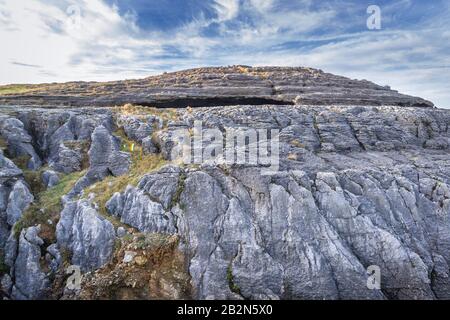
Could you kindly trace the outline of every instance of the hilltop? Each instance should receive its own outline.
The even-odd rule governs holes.
[[[423,107],[433,107],[433,103],[421,98],[401,94],[385,86],[381,86],[365,80],[354,80],[324,72],[316,69],[300,67],[265,67],[231,66],[229,67],[218,67],[200,68],[164,74],[143,79],[106,82],[77,82],[34,85],[13,85],[0,87],[0,105],[80,106],[111,106],[129,103],[148,106],[163,107],[193,107],[227,105],[241,105],[250,104],[255,105],[274,104],[323,105],[381,105]]]

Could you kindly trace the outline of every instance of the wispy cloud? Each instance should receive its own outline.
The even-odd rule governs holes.
[[[23,67],[36,68],[41,68],[41,66],[37,65],[28,64],[14,61],[11,61],[11,64],[14,65]]]
[[[305,65],[356,78],[364,78],[388,85],[403,92],[424,97],[443,107],[450,107],[450,93],[448,89],[450,58],[450,33],[447,26],[450,14],[448,1],[438,0],[431,4],[416,0],[378,1],[382,11],[382,31],[369,31],[366,27],[368,1],[340,0],[317,1],[305,0],[292,1],[276,0],[175,0],[169,1],[149,0],[145,2],[134,0],[125,1],[115,0],[0,0],[0,36],[3,45],[0,53],[1,83],[24,82],[45,82],[79,80],[108,80],[141,77],[160,72],[205,65],[249,64],[254,65]]]

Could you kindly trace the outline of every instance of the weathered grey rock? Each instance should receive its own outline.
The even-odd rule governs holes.
[[[103,126],[99,126],[94,131],[92,137],[92,144],[89,152],[90,162],[90,166],[88,174],[103,178],[110,174],[117,176],[125,174],[128,172],[130,164],[129,154],[120,151],[120,139],[114,136]]]
[[[59,183],[60,179],[58,175],[55,171],[49,170],[47,170],[42,173],[42,181],[44,185],[48,188],[49,188],[53,187]]]
[[[9,236],[6,242],[4,252],[4,260],[6,265],[10,268],[12,273],[14,270],[14,263],[16,259],[17,255],[17,249],[18,245],[16,236],[14,232],[10,232]]]
[[[43,244],[43,240],[37,235],[40,231],[40,227],[31,227],[22,231],[20,237],[17,257],[15,263],[14,276],[14,286],[12,289],[12,297],[15,299],[37,299],[45,297],[45,295],[49,288],[49,281],[45,273],[41,269],[40,263],[41,253],[40,245],[41,247]]]
[[[117,236],[117,237],[122,238],[127,234],[127,232],[125,228],[123,227],[118,227],[116,232]]]
[[[130,251],[126,251],[124,256],[123,261],[124,263],[128,263],[132,262],[135,256],[137,255],[136,252]]]
[[[6,181],[6,179],[15,178],[16,178],[22,175],[22,170],[19,169],[11,160],[7,158],[1,153],[0,154],[0,181]]]
[[[152,201],[148,194],[143,191],[130,186],[128,186],[123,195],[116,194],[106,205],[107,208],[110,214],[119,217],[121,222],[136,228],[143,232],[174,233],[175,229],[172,214],[164,210],[163,206],[159,203]]]
[[[0,285],[0,289],[5,293],[9,295],[11,291],[13,284],[13,282],[11,278],[8,274],[6,274],[1,278]]]
[[[178,130],[183,130],[179,127],[171,127],[170,129],[158,131],[157,133],[152,136],[151,143],[155,147],[159,150],[165,160],[174,160],[178,158],[183,139],[183,135],[180,135]],[[152,150],[152,147],[146,146]],[[185,129],[188,130],[187,126]]]
[[[90,271],[99,268],[108,262],[112,255],[114,247],[115,233],[113,225],[104,218],[100,216],[87,200],[80,200],[75,202],[69,202],[61,213],[61,217],[56,229],[58,244],[59,248],[69,249],[72,254],[72,264],[80,266],[81,270],[86,271]]]
[[[387,87],[381,86],[365,80],[354,80],[324,72],[316,69],[300,67],[264,67],[232,66],[226,67],[193,69],[149,77],[145,79],[109,82],[101,85],[89,83],[71,83],[67,85],[60,84],[54,88],[36,86],[32,92],[11,96],[2,96],[0,100],[1,104],[24,105],[60,105],[83,106],[89,105],[102,106],[122,105],[128,103],[142,104],[163,107],[191,107],[246,104],[264,104],[343,105],[355,104],[362,105],[386,105],[432,107],[432,103],[426,100],[401,94]]]
[[[90,141],[90,169],[78,186],[78,191],[106,176],[125,173],[120,145],[111,133],[114,126],[123,127],[129,138],[145,145],[150,140],[149,152],[161,152],[168,160],[177,144],[175,130],[191,129],[195,120],[202,121],[203,129],[214,128],[225,134],[227,129],[276,129],[280,131],[280,169],[268,176],[261,174],[261,164],[172,166],[145,175],[136,187],[131,186],[114,194],[106,205],[109,213],[142,232],[175,234],[180,238],[179,249],[184,253],[191,280],[193,299],[450,299],[450,143],[450,111],[430,108],[410,108],[406,106],[431,106],[427,101],[405,96],[365,81],[354,81],[305,68],[230,68],[180,72],[148,80],[145,88],[132,99],[153,99],[150,90],[157,96],[155,102],[189,93],[176,103],[230,104],[223,96],[232,97],[237,105],[177,109],[177,120],[164,121],[164,125],[149,128],[140,116],[127,115],[118,123],[112,123],[109,109],[71,110],[34,110],[34,115],[21,110],[20,121],[45,159],[54,153],[50,142],[53,135],[58,144],[81,140]],[[95,270],[110,261],[115,236],[123,234],[124,228],[116,231],[86,199],[75,202],[67,202],[57,228],[58,248],[52,245],[47,248],[45,259],[53,273],[60,265],[60,249],[67,248],[74,254],[72,263],[84,266],[83,271]],[[0,187],[0,217],[6,218],[6,210],[13,185],[22,178],[6,159],[4,178]],[[11,233],[4,242],[6,261],[14,276],[19,246]],[[368,266],[379,266],[381,274],[381,290],[368,287]],[[307,105],[253,105],[268,97]],[[100,104],[116,99],[129,98],[128,94],[112,95],[98,99]],[[260,101],[248,100],[249,89]],[[16,289],[14,297],[27,298]],[[69,102],[80,103],[82,96]],[[111,83],[112,91],[120,83]],[[127,262],[134,259],[128,253]]]
[[[33,196],[26,185],[19,179],[13,186],[8,198],[8,205],[6,209],[7,222],[11,227],[19,220],[23,213],[29,206],[34,200]]]
[[[53,244],[49,246],[46,248],[47,253],[45,257],[48,264],[53,273],[56,273],[62,262],[62,257],[57,244]]]
[[[0,220],[0,254],[2,252],[8,238],[9,234],[10,227],[7,223],[3,217],[1,217]]]
[[[105,126],[101,125],[96,128],[92,134],[91,145],[89,152],[89,169],[84,177],[79,180],[69,194],[70,197],[81,194],[84,188],[96,182],[101,180],[110,175],[114,176],[118,176],[126,174],[130,167],[131,162],[129,153],[120,151],[120,139],[110,133],[110,131]]]
[[[161,129],[163,121],[159,118],[154,116],[145,116],[135,117],[131,115],[120,115],[117,121],[118,125],[123,128],[128,138],[137,142],[142,143],[145,138],[151,137],[152,133],[156,130]]]
[[[33,146],[32,142],[32,138],[26,131],[22,122],[15,118],[8,118],[0,121],[0,134],[6,141],[8,145],[8,153],[13,157],[26,156],[30,158],[28,161],[27,166],[29,169],[36,170],[43,164],[39,156],[36,152]]]
[[[61,172],[66,174],[79,171],[82,169],[82,165],[83,155],[81,150],[74,149],[68,148],[64,143],[60,143],[56,152],[57,155],[51,158],[49,162],[49,166],[56,171]]]

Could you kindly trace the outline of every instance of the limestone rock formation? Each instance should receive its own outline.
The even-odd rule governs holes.
[[[44,244],[42,239],[38,235],[40,230],[39,227],[31,227],[21,232],[19,242],[17,257],[15,262],[14,275],[14,284],[11,294],[12,298],[21,300],[26,299],[41,299],[45,297],[50,284],[46,274],[42,271],[40,265],[41,251],[40,247]]]
[[[200,68],[154,76],[139,80],[118,81],[103,83],[72,83],[41,86],[33,86],[31,91],[16,95],[0,95],[0,104],[26,104],[35,105],[104,106],[122,105],[128,103],[166,107],[176,107],[251,104],[255,105],[270,104],[344,105],[348,104],[359,105],[391,105],[421,107],[433,107],[432,103],[426,100],[401,94],[387,87],[374,84],[366,80],[355,80],[327,73],[320,70],[309,68],[231,66],[219,68]]]
[[[1,287],[6,296],[17,299],[56,298],[100,298],[299,299],[450,299],[450,114],[448,110],[431,108],[432,104],[422,99],[406,96],[366,81],[355,81],[307,68],[237,67],[205,68],[162,75],[128,83],[79,84],[77,94],[62,85],[49,86],[47,91],[0,98],[5,103],[19,103],[24,106],[40,97],[44,104],[59,103],[51,108],[0,106],[0,131],[2,139],[0,159],[0,264]],[[199,134],[209,137],[199,146],[192,142],[192,154],[210,152],[214,141],[206,134],[213,128],[226,141],[227,134],[242,130],[247,133],[242,150],[246,160],[252,151],[251,132],[264,142],[279,138],[278,152],[270,145],[270,153],[277,155],[277,170],[267,172],[268,162],[223,163],[216,152],[217,161],[184,163],[174,152],[180,146],[179,129],[192,139]],[[81,289],[75,292],[64,291],[64,268],[69,264],[80,266],[84,275]],[[368,286],[368,271],[373,266],[380,270],[380,288]],[[141,101],[142,107],[86,107]],[[27,168],[22,171],[16,164],[25,155]],[[61,107],[60,104],[81,105],[87,108]],[[150,108],[154,105],[178,108]]]
[[[77,265],[84,271],[89,271],[99,268],[109,261],[112,255],[114,245],[115,233],[113,225],[107,220],[99,215],[87,200],[80,200],[80,201],[68,203],[61,213],[61,217],[56,230],[57,242],[60,250],[66,249],[70,251],[72,256],[71,263]]]
[[[44,185],[48,188],[49,188],[53,187],[59,183],[60,179],[58,175],[55,171],[51,170],[47,170],[42,173],[42,181]]]
[[[8,153],[13,157],[29,157],[29,160],[27,162],[27,167],[34,170],[38,169],[42,164],[41,160],[39,156],[36,152],[32,144],[32,138],[26,131],[22,122],[15,118],[2,118],[0,121],[0,134],[3,139],[7,141],[8,147]]]

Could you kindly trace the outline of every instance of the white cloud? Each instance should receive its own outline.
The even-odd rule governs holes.
[[[254,65],[301,65],[314,67],[355,78],[364,78],[383,84],[388,84],[400,91],[430,99],[440,106],[450,107],[450,95],[448,91],[450,58],[450,36],[442,17],[449,17],[448,8],[442,8],[441,18],[427,23],[422,30],[386,30],[379,32],[362,31],[358,33],[341,34],[347,22],[337,19],[340,8],[336,6],[324,6],[318,10],[310,10],[312,2],[308,0],[298,1],[297,5],[302,4],[302,11],[280,6],[278,0],[217,0],[212,4],[218,16],[210,19],[202,17],[168,32],[153,30],[140,30],[134,13],[121,14],[118,8],[101,0],[35,0],[0,0],[0,36],[2,43],[0,54],[0,83],[69,81],[74,80],[108,80],[141,77],[160,72],[205,65],[249,64]],[[335,27],[336,34],[313,33],[325,25]],[[385,11],[400,10],[403,5],[408,6],[411,2],[406,0],[393,7],[386,7]],[[312,44],[308,47],[296,46],[290,47],[283,44],[297,41]],[[216,25],[216,33],[205,37],[203,30]],[[248,19],[236,19],[244,14]],[[79,8],[80,16],[75,15]]]
[[[213,1],[215,2],[213,6],[216,10],[218,15],[218,22],[222,22],[225,21],[230,20],[236,17],[239,12],[239,0],[217,0]]]

